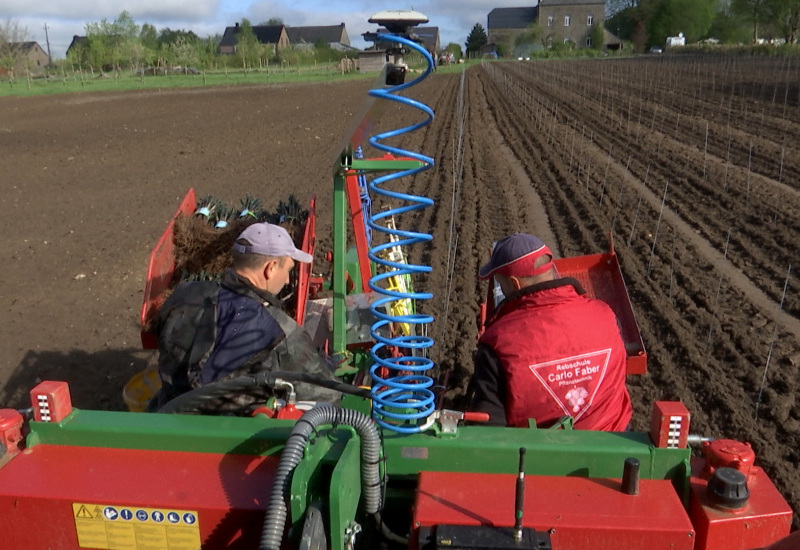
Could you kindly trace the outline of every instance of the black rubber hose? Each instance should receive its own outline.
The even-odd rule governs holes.
[[[371,396],[368,390],[342,382],[308,374],[288,371],[272,371],[249,376],[243,376],[202,386],[173,399],[159,409],[158,413],[179,413],[194,410],[215,399],[233,393],[263,386],[273,387],[276,380],[280,378],[289,382],[302,382],[369,399]]]

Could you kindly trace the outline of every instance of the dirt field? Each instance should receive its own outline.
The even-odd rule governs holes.
[[[598,62],[505,63],[479,66],[462,75],[435,75],[411,93],[437,111],[434,124],[401,140],[399,144],[437,159],[435,169],[404,183],[409,191],[436,199],[435,206],[398,220],[400,226],[433,234],[432,246],[411,252],[412,259],[434,266],[434,272],[415,283],[437,297],[421,307],[434,315],[435,360],[441,372],[451,371],[449,396],[456,407],[469,374],[479,304],[486,291],[475,277],[494,240],[516,230],[538,233],[563,256],[604,252],[611,231],[649,355],[649,374],[629,379],[637,429],[645,429],[653,399],[681,399],[693,414],[693,433],[748,441],[785,496],[800,510],[800,404],[795,400],[800,382],[800,303],[792,265],[798,261],[800,213],[800,90],[791,60],[662,57]],[[248,193],[262,197],[269,208],[292,192],[303,202],[318,196],[319,238],[318,271],[325,271],[321,252],[330,248],[331,168],[345,134],[366,96],[368,82],[348,82],[317,86],[249,87],[0,100],[0,173],[2,177],[0,259],[7,267],[2,293],[6,305],[0,347],[0,401],[7,406],[26,407],[26,392],[40,379],[69,380],[76,407],[122,409],[121,387],[152,358],[139,345],[138,321],[147,256],[188,187],[233,203]],[[420,119],[414,112],[390,105],[377,130],[394,128]]]

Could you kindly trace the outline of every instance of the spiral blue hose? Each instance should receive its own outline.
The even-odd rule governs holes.
[[[425,373],[435,365],[430,359],[414,354],[432,346],[433,342],[422,325],[432,323],[434,317],[422,314],[396,315],[391,314],[391,303],[404,300],[427,300],[434,296],[430,293],[393,291],[379,286],[380,282],[391,278],[430,272],[432,267],[391,261],[381,257],[381,253],[396,247],[408,247],[418,243],[430,242],[433,236],[429,234],[388,228],[379,222],[384,219],[429,207],[434,201],[428,198],[390,190],[384,187],[400,178],[411,176],[433,167],[434,159],[421,154],[383,144],[382,140],[403,135],[428,125],[434,118],[433,109],[418,101],[395,94],[417,84],[433,71],[433,59],[423,47],[408,39],[397,35],[383,34],[380,40],[400,43],[421,53],[428,63],[427,70],[414,80],[395,86],[370,90],[369,95],[419,109],[427,115],[423,121],[406,127],[378,134],[368,139],[371,146],[399,157],[411,158],[424,163],[420,167],[399,171],[376,178],[369,183],[370,192],[397,200],[405,201],[405,205],[372,215],[367,224],[372,230],[395,236],[397,240],[372,247],[368,255],[371,260],[387,269],[370,279],[369,286],[373,291],[384,296],[372,303],[371,310],[378,320],[371,326],[371,333],[376,343],[371,349],[372,366],[370,372],[372,378],[373,418],[383,428],[400,433],[417,433],[422,431],[423,419],[427,418],[435,411],[435,396],[432,390],[433,379]],[[391,324],[406,323],[418,328],[412,335],[391,336]],[[385,357],[388,353],[380,353],[383,348],[396,349],[400,356]]]

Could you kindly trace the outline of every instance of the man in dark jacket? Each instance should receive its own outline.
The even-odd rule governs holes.
[[[615,315],[608,305],[601,301],[587,297],[579,282],[571,278],[559,278],[549,248],[533,235],[517,233],[503,239],[496,244],[489,262],[479,270],[481,279],[495,278],[505,297],[487,323],[475,355],[475,371],[471,386],[472,410],[489,413],[492,424],[526,427],[532,418],[541,427],[548,427],[564,416],[571,416],[577,429],[624,431],[630,422],[632,407],[625,384],[626,354]]]
[[[334,380],[331,370],[315,348],[307,332],[281,310],[282,303],[276,296],[289,281],[289,275],[296,262],[312,262],[312,256],[296,248],[288,232],[280,226],[264,223],[257,223],[247,227],[235,242],[232,253],[233,267],[223,274],[221,281],[186,282],[178,285],[159,311],[159,371],[162,387],[149,408],[155,411],[174,398],[193,389],[215,382],[266,371],[296,371]],[[265,400],[271,394],[267,388],[259,388],[213,401],[203,407],[202,412],[220,412],[244,414]],[[299,400],[332,401],[338,399],[338,392],[299,382],[295,386]]]

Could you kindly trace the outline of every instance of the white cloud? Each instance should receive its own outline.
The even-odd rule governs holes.
[[[0,0],[0,18],[40,17],[45,18],[96,21],[103,19],[114,20],[122,11],[128,11],[137,22],[178,19],[188,21],[200,21],[212,16],[217,12],[219,0],[193,0],[189,3],[185,0],[82,0],[38,2],[30,2],[30,0]]]
[[[398,4],[396,0],[280,0],[113,0],[0,0],[0,20],[8,19],[17,21],[28,29],[29,39],[37,41],[46,49],[44,25],[48,24],[51,49],[54,58],[63,58],[74,35],[84,35],[86,23],[115,20],[122,11],[128,11],[137,24],[151,23],[159,30],[165,28],[189,30],[202,37],[221,34],[225,28],[246,17],[254,24],[278,17],[290,26],[333,25],[344,22],[352,45],[361,49],[369,45],[361,36],[364,32],[376,30],[377,26],[367,22],[372,15],[382,10],[413,9],[426,15],[429,19],[428,25],[439,27],[442,47],[453,41],[463,46],[470,31],[477,22],[486,28],[488,12],[497,7],[535,6],[539,0],[528,2],[517,0],[420,0],[408,5]]]

